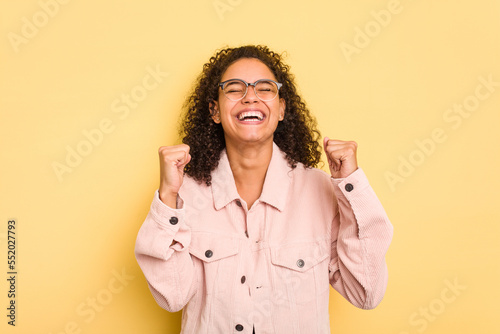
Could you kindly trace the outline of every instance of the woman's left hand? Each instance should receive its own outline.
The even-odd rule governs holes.
[[[337,178],[343,178],[348,176],[352,173],[358,168],[356,154],[357,147],[357,143],[353,141],[348,141],[332,140],[325,136],[323,144],[327,157],[330,170],[332,177]]]

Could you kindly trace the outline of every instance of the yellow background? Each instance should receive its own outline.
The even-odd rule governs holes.
[[[301,93],[316,116],[323,136],[359,142],[358,159],[395,227],[394,239],[387,256],[390,278],[386,296],[379,307],[371,311],[357,310],[332,290],[330,307],[332,334],[380,333],[384,334],[431,333],[498,333],[500,229],[499,203],[500,86],[482,87],[480,78],[500,83],[500,1],[487,0],[471,1],[266,1],[262,0],[128,1],[68,1],[55,7],[55,0],[1,1],[0,47],[0,216],[1,266],[0,301],[2,333],[179,333],[181,313],[171,314],[156,306],[133,255],[136,234],[145,217],[158,182],[157,147],[177,143],[178,117],[185,97],[207,59],[220,47],[262,42],[278,52],[285,51]],[[7,325],[7,220],[17,219],[18,272],[16,328]],[[96,130],[105,119],[111,129],[86,152],[79,164],[58,178],[53,163],[65,164],[68,147],[86,149],[84,131]],[[116,113],[112,103],[120,102],[123,94],[139,93],[148,69],[168,72],[128,114]],[[468,115],[450,122],[450,107],[480,101]],[[415,165],[393,184],[386,179],[412,158]],[[442,132],[439,143],[429,144],[434,128]],[[428,143],[426,155],[415,142]],[[474,100],[477,88],[484,98]],[[29,23],[40,25],[30,31]]]

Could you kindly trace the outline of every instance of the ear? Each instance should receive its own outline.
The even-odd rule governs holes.
[[[220,124],[220,115],[218,101],[213,101],[209,103],[209,107],[212,119],[216,124]]]
[[[284,99],[282,98],[280,98],[280,112],[279,119],[281,122],[284,118],[284,116],[286,108],[286,103]]]

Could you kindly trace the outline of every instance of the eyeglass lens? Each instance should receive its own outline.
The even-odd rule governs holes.
[[[268,101],[272,100],[277,96],[278,92],[278,88],[276,84],[271,81],[264,80],[256,83],[254,87],[254,92],[258,98],[264,101]],[[244,97],[247,92],[247,86],[242,82],[238,80],[234,80],[226,83],[223,90],[225,96],[231,100],[236,101],[240,100]]]

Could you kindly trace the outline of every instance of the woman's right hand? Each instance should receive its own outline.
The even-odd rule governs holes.
[[[184,169],[185,165],[188,164],[191,159],[191,155],[189,153],[190,147],[184,143],[179,145],[171,146],[163,146],[159,148],[160,172],[160,181],[159,192],[160,200],[168,206],[175,209],[176,207],[177,195],[183,181]]]

